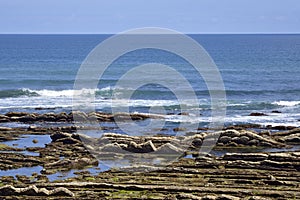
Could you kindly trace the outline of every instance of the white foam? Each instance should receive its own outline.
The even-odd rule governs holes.
[[[94,95],[97,90],[98,92],[98,89],[90,89],[74,90],[46,90],[48,89],[40,90],[23,89],[21,90],[26,90],[33,93],[37,93],[39,95],[43,97],[71,97],[75,95],[85,95],[90,94]]]
[[[272,103],[280,106],[292,107],[295,106],[300,105],[300,101],[277,101]]]

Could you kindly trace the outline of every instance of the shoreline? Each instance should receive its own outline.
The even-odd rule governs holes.
[[[270,127],[258,127],[254,124],[230,126],[218,131],[219,137],[213,152],[205,156],[199,155],[199,150],[205,138],[208,138],[217,131],[200,129],[181,137],[182,141],[189,139],[191,146],[182,151],[180,141],[174,142],[177,137],[170,135],[133,136],[111,133],[104,133],[101,138],[90,141],[102,145],[97,159],[90,153],[92,149],[88,149],[82,142],[83,137],[77,134],[76,130],[84,130],[84,127],[74,126],[58,126],[54,124],[50,127],[36,126],[30,120],[26,122],[23,121],[28,115],[33,116],[28,113],[9,113],[5,118],[24,123],[25,127],[3,127],[0,123],[1,159],[0,170],[5,174],[6,170],[27,168],[39,166],[41,170],[27,175],[0,176],[0,197],[6,199],[58,199],[62,198],[71,199],[91,199],[95,198],[112,199],[134,198],[155,199],[175,198],[180,199],[219,199],[300,198],[299,188],[300,184],[300,128],[290,127],[282,127],[274,132],[270,132]],[[125,150],[133,155],[141,153],[157,152],[160,150],[164,153],[172,151],[183,153],[179,159],[165,166],[133,166],[125,170],[113,168],[102,169],[99,163],[107,158],[111,160],[122,157],[116,149]],[[74,176],[49,181],[49,176],[62,172],[68,172],[73,171]],[[130,117],[137,120],[144,120],[154,116],[123,114],[117,117],[123,117],[124,121]],[[95,116],[99,119],[113,121],[113,117],[107,113],[94,113],[86,116]],[[63,119],[61,114],[55,114],[59,120],[54,120],[53,114],[43,114],[45,120],[38,120],[43,123],[50,119],[55,122]],[[22,147],[18,140],[25,136],[29,137],[27,147]],[[71,121],[65,120],[60,122],[66,124]],[[95,173],[91,173],[90,169],[97,169]],[[6,145],[5,142],[11,142],[12,145]],[[99,148],[93,150],[99,153]],[[167,145],[170,141],[173,146]],[[45,140],[47,144],[43,147]],[[49,137],[46,141],[44,137]],[[36,144],[34,148],[30,146]]]

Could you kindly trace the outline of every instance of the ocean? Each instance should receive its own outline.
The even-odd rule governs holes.
[[[259,124],[265,126],[270,125],[300,126],[300,35],[264,35],[260,34],[246,35],[189,35],[205,48],[215,62],[222,76],[226,90],[227,106],[225,125],[230,125],[250,123]],[[93,48],[111,35],[0,35],[0,113],[3,114],[11,111],[34,112],[70,112],[72,108],[72,101],[74,81],[80,65]],[[189,80],[199,100],[199,105],[188,105],[189,115],[179,115],[180,107],[173,93],[165,87],[154,84],[148,84],[135,91],[130,104],[130,112],[148,113],[150,106],[163,106],[167,111],[167,126],[170,130],[181,122],[198,123],[200,127],[206,127],[210,121],[210,112],[211,108],[209,92],[202,78],[194,73],[189,67],[187,62],[174,54],[160,50],[146,49],[127,53],[111,64],[99,83],[95,96],[95,106],[98,111],[111,112],[111,105],[118,107],[124,106],[121,100],[112,99],[113,90],[121,93],[132,88],[114,88],[115,84],[122,74],[133,67],[141,64],[155,62],[164,64],[173,67]],[[254,112],[266,113],[266,116],[248,116]],[[201,116],[192,115],[194,110],[200,110]]]

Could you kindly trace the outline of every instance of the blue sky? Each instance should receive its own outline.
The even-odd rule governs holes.
[[[116,33],[134,28],[145,27],[159,27],[170,28],[185,33],[300,33],[300,0],[0,0],[0,33]]]

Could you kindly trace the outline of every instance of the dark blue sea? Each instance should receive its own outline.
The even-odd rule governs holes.
[[[300,35],[189,35],[206,49],[218,67],[223,79],[226,91],[227,105],[226,124],[254,123],[264,125],[279,125],[300,126]],[[0,114],[12,111],[39,112],[70,112],[72,108],[72,101],[74,81],[79,68],[81,64],[91,50],[111,35],[0,35]],[[210,120],[210,96],[203,80],[187,67],[188,63],[177,56],[167,52],[158,50],[145,49],[128,53],[111,64],[98,86],[96,93],[95,105],[97,110],[107,112],[111,111],[112,91],[117,90],[121,93],[131,88],[115,88],[116,82],[125,71],[136,65],[153,62],[166,64],[173,67],[189,80],[195,91],[199,100],[199,105],[189,105],[189,115],[179,115],[180,108],[172,92],[164,87],[153,84],[147,85],[138,89],[132,97],[131,106],[131,112],[147,113],[150,106],[164,106],[168,113],[167,121],[171,127],[181,122],[197,123],[201,126],[206,126]],[[248,116],[253,112],[261,112],[267,115],[258,117]],[[200,109],[201,116],[193,116],[193,110]],[[112,106],[123,106],[116,102]]]

